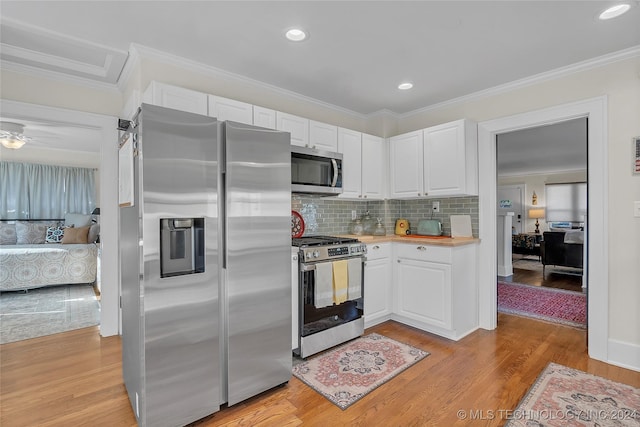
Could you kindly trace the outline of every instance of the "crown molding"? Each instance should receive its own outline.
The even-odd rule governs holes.
[[[116,84],[119,90],[123,93],[129,83],[135,69],[141,63],[141,59],[139,53],[134,44],[131,44],[128,51],[128,55],[126,59],[122,70],[117,80]]]
[[[531,177],[550,176],[566,174],[587,172],[587,168],[575,168],[571,169],[552,169],[544,171],[534,170],[530,171],[526,170],[515,172],[501,173],[498,171],[497,178],[516,178],[523,177],[521,178]]]
[[[103,82],[78,76],[74,76],[66,73],[44,69],[37,67],[17,63],[4,60],[0,60],[0,70],[51,80],[62,83],[75,85],[110,92],[120,93],[119,87],[115,84]]]
[[[576,63],[550,71],[541,73],[511,82],[438,103],[402,114],[398,115],[398,119],[404,119],[416,115],[462,103],[497,95],[543,82],[556,79],[580,72],[600,67],[624,60],[635,58],[640,56],[640,44],[636,46]]]
[[[401,118],[401,115],[391,110],[384,108],[386,109],[381,109],[365,115],[368,119],[376,118],[381,116],[385,116],[397,119]]]
[[[366,115],[313,98],[257,80],[221,69],[151,48],[141,45],[133,43],[131,47],[136,50],[140,58],[144,58],[153,60],[185,69],[212,77],[231,79],[241,83],[265,90],[290,98],[298,100],[345,114],[352,116],[359,119],[367,119]]]

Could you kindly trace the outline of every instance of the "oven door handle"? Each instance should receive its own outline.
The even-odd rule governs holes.
[[[333,168],[333,178],[331,183],[331,187],[336,187],[338,176],[338,167],[336,159],[331,159],[332,164]]]
[[[316,269],[316,268],[315,264],[301,264],[300,266],[300,270],[305,272],[308,271],[315,271]]]

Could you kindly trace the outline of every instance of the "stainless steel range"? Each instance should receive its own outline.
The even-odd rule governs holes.
[[[298,348],[295,353],[304,358],[344,342],[362,335],[364,331],[363,304],[364,263],[367,246],[356,239],[327,236],[310,236],[292,240],[292,245],[299,248],[298,263]]]

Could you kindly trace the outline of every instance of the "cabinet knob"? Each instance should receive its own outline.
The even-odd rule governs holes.
[[[358,195],[359,198],[362,198],[362,195]]]
[[[397,263],[401,263],[401,260],[399,259],[398,258]]]
[[[364,195],[364,198],[367,198],[367,195]]]
[[[423,251],[426,251],[427,248],[424,246],[419,246],[418,245],[417,250]]]

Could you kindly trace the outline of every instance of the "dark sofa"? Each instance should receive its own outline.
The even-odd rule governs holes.
[[[540,243],[542,261],[543,265],[543,273],[546,265],[560,266],[578,268],[583,268],[583,243],[565,243],[565,231],[547,231],[543,233],[543,239]]]

